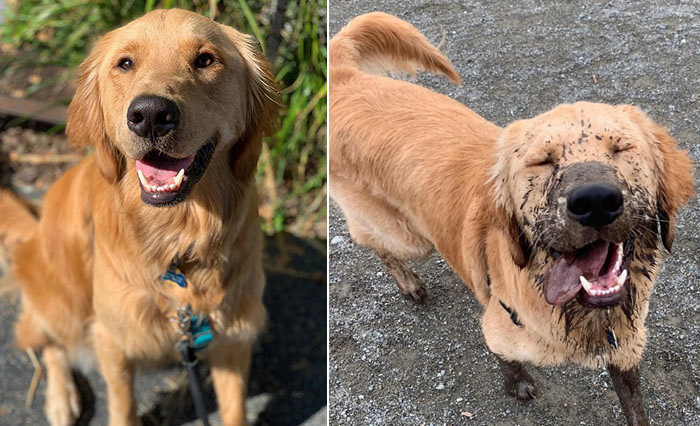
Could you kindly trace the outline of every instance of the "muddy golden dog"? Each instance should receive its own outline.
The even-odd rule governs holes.
[[[408,23],[378,12],[353,19],[330,43],[330,193],[345,214],[353,240],[374,250],[396,280],[400,293],[417,304],[428,297],[423,284],[405,262],[438,251],[484,305],[483,332],[490,350],[498,357],[508,394],[524,401],[537,396],[537,388],[521,362],[545,365],[572,363],[588,367],[606,364],[629,424],[648,425],[641,396],[638,365],[644,349],[648,302],[661,257],[661,243],[670,251],[674,236],[674,219],[679,208],[693,195],[690,157],[678,149],[673,138],[635,107],[584,103],[562,105],[533,119],[517,121],[503,130],[453,100],[416,85],[379,75],[387,69],[412,73],[419,69],[442,74],[458,84],[459,78],[447,59]]]
[[[3,230],[19,243],[14,251],[14,271],[22,288],[22,313],[16,324],[16,344],[21,348],[42,348],[47,371],[46,415],[52,425],[71,425],[81,413],[80,403],[70,368],[71,355],[85,348],[95,351],[107,386],[110,425],[138,424],[132,385],[135,365],[175,359],[178,334],[176,310],[190,303],[193,313],[209,317],[214,334],[212,343],[199,354],[209,363],[224,425],[244,425],[246,388],[252,344],[266,317],[262,299],[264,280],[261,259],[262,237],[259,224],[254,176],[263,133],[271,131],[276,120],[277,92],[268,64],[251,37],[193,13],[177,10],[152,12],[104,36],[81,66],[77,92],[69,107],[67,135],[76,144],[93,146],[95,152],[59,179],[46,195],[39,223],[18,211],[20,205],[8,195],[0,198]],[[162,275],[176,266],[187,279],[181,286],[164,281]]]

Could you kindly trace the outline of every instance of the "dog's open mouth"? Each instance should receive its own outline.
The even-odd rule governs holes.
[[[628,250],[631,246],[631,240],[620,243],[611,243],[603,240],[599,240],[576,251],[562,254],[557,259],[547,275],[544,285],[545,300],[549,303],[555,305],[560,305],[569,301],[578,295],[580,301],[587,304],[598,307],[615,306],[627,293],[626,285],[628,281],[629,255]]]
[[[212,138],[193,155],[186,158],[175,158],[157,150],[150,151],[140,160],[135,160],[135,165],[140,183],[141,191],[141,198],[144,203],[155,206],[173,206],[186,199],[190,191],[203,175],[212,157],[217,143],[216,139]]]

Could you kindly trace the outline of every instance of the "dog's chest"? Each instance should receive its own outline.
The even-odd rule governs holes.
[[[193,263],[184,263],[177,265],[161,266],[151,265],[138,271],[134,270],[132,275],[120,274],[105,268],[100,274],[96,268],[94,305],[97,319],[110,330],[118,345],[122,347],[129,357],[148,362],[156,362],[170,360],[176,355],[175,344],[182,337],[178,310],[188,309],[191,314],[205,319],[215,312],[224,295],[224,289],[221,283],[222,266],[218,264],[214,267]],[[95,263],[99,268],[100,260]]]

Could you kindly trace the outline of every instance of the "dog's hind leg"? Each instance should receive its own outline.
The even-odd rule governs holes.
[[[344,212],[350,235],[357,244],[373,249],[395,279],[402,296],[416,304],[422,304],[427,300],[428,294],[422,281],[410,268],[406,261],[408,259],[420,259],[425,257],[434,249],[431,243],[419,233],[415,226],[397,209],[383,200],[369,196],[364,192],[358,192],[341,187],[334,194],[334,198]]]
[[[538,395],[538,391],[535,385],[534,379],[528,374],[521,362],[515,361],[508,361],[497,355],[499,364],[503,377],[505,390],[508,395],[519,400],[528,400],[535,399]]]
[[[640,386],[640,377],[638,365],[628,370],[622,370],[613,365],[607,365],[607,370],[613,381],[614,387],[622,406],[623,411],[629,426],[648,426],[649,423],[646,417]]]
[[[393,276],[397,284],[399,291],[404,298],[416,304],[423,304],[428,298],[428,294],[423,283],[417,275],[411,270],[409,265],[404,261],[384,252],[377,251],[378,256]]]
[[[43,355],[43,360],[46,368],[47,376],[47,384],[45,400],[45,413],[49,423],[53,426],[73,425],[78,418],[81,411],[80,396],[74,380],[67,354],[64,348],[55,345],[49,345],[44,348]]]

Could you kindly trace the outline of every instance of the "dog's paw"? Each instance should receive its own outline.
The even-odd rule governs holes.
[[[74,425],[81,412],[80,396],[75,384],[72,380],[62,383],[63,386],[49,383],[46,393],[45,414],[50,425],[55,426],[65,426]]]
[[[421,286],[412,291],[400,291],[400,292],[404,298],[412,302],[417,305],[421,305],[425,303],[429,297],[426,289],[421,285]]]
[[[534,380],[529,374],[522,372],[519,377],[509,382],[505,382],[505,390],[508,395],[522,401],[528,401],[536,398],[539,394],[536,386]]]

